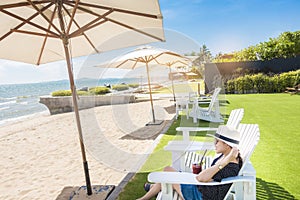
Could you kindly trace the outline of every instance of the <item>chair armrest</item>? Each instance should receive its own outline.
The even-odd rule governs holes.
[[[218,128],[210,127],[178,127],[177,126],[176,131],[183,131],[181,132],[189,131],[187,132],[194,131],[198,132],[205,131],[217,131]]]
[[[198,132],[205,131],[217,131],[217,128],[205,127],[178,127],[177,126],[176,131],[181,131],[183,135],[183,140],[187,142],[188,140],[189,142],[189,136],[190,136],[189,132],[192,131]]]
[[[193,141],[189,142],[181,141],[169,141],[167,145],[164,148],[164,150],[174,152],[172,151],[187,152],[197,151],[206,150],[214,150],[214,144],[211,142],[201,142]]]
[[[148,175],[148,181],[156,183],[162,183],[179,184],[183,184],[204,185],[219,185],[232,183],[237,182],[255,182],[256,180],[254,176],[237,176],[233,177],[225,178],[220,182],[200,182],[196,180],[196,174],[184,172],[153,172]]]

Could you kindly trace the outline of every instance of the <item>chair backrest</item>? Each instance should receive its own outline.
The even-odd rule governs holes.
[[[197,99],[197,92],[189,92],[189,101],[192,102]]]
[[[187,101],[189,101],[185,98],[177,98],[176,101],[176,110],[180,110],[186,107],[187,105]]]
[[[237,130],[240,131],[241,137],[241,139],[238,147],[241,154],[241,156],[243,160],[243,165],[241,169],[240,170],[240,174],[241,174],[247,162],[249,161],[252,154],[255,148],[258,143],[260,136],[259,128],[257,124],[240,124]]]
[[[211,98],[211,101],[209,105],[208,110],[209,112],[213,110],[213,106],[214,107],[217,102],[218,104],[218,100],[217,98],[221,90],[222,89],[218,87],[216,88],[215,88],[214,92]]]
[[[230,114],[227,122],[226,125],[231,127],[237,129],[244,115],[244,109],[242,108],[238,109],[236,109],[232,110]]]

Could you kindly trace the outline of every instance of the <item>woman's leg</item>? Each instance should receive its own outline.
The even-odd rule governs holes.
[[[179,184],[174,184],[172,185],[174,190],[178,193],[181,199],[184,199],[182,194],[181,189]],[[168,166],[164,168],[164,171],[175,172],[177,171],[173,168],[169,166]]]
[[[137,200],[148,200],[153,197],[157,195],[161,190],[161,184],[159,183],[154,183],[156,184],[152,184],[149,191],[142,197]],[[180,185],[178,184],[174,184],[172,185],[174,190],[178,193],[182,200],[183,199],[184,199],[182,194],[181,192]],[[168,166],[169,167],[165,167],[163,171],[166,171],[175,172],[177,171],[173,168]]]
[[[156,184],[151,184],[150,189],[144,196],[136,200],[148,200],[157,195],[161,190],[161,184],[159,183],[154,183]]]

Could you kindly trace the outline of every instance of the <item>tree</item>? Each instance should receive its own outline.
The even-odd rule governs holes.
[[[220,54],[215,57],[214,62],[225,62],[244,61],[267,60],[278,58],[285,58],[294,57],[300,54],[300,31],[296,31],[294,32],[284,32],[276,38],[270,38],[269,41],[261,42],[255,46],[251,46],[240,51],[233,53],[233,58],[226,58],[225,55],[227,54]]]
[[[199,61],[202,62],[211,62],[212,57],[211,53],[208,48],[207,48],[205,44],[201,47],[200,48],[200,53],[198,54],[199,58]]]

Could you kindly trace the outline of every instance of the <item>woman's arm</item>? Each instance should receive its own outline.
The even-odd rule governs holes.
[[[216,162],[216,164],[206,169],[199,173],[199,174],[196,178],[198,181],[203,182],[208,182],[213,181],[212,177],[224,167],[230,162],[236,162],[236,159],[238,155],[238,149],[234,147],[235,148],[232,148],[229,154],[222,159]]]

